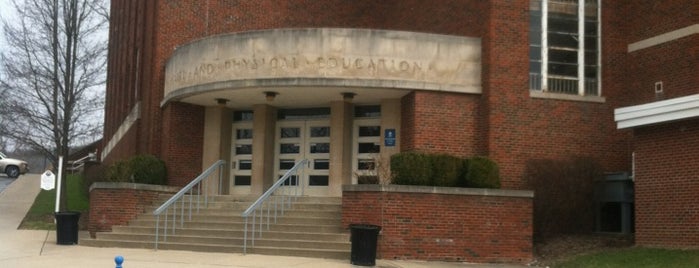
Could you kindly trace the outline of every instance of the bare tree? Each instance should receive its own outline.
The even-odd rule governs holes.
[[[3,19],[2,25],[8,47],[3,49],[0,56],[4,78],[0,83],[0,88],[4,89],[4,100],[0,109],[5,125],[2,126],[5,135],[17,143],[29,146],[44,153],[57,167],[58,157],[68,155],[70,147],[93,140],[100,135],[104,98],[103,87],[105,79],[108,19],[105,15],[106,5],[105,0],[12,0],[12,7],[16,14],[16,20]],[[65,209],[65,198],[61,203],[61,209]]]

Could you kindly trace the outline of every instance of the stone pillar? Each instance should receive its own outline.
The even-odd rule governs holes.
[[[389,182],[390,178],[390,158],[392,155],[400,152],[401,128],[401,99],[385,99],[381,101],[381,126],[382,130],[381,137],[381,150],[377,164],[377,174],[379,177],[380,183],[385,184]],[[386,137],[385,134],[388,129],[395,129],[395,142],[394,146],[388,147],[385,141]]]
[[[329,179],[328,196],[342,196],[342,184],[351,184],[352,173],[352,136],[353,114],[353,104],[343,101],[331,102],[331,110],[330,125],[331,129],[330,140],[331,145],[330,152],[330,162]]]
[[[272,185],[275,181],[274,168],[274,161],[275,133],[277,109],[275,107],[264,104],[253,105],[253,138],[252,145],[253,149],[252,158],[251,185],[251,194],[256,195],[260,195]]]
[[[232,116],[232,110],[217,105],[212,107],[207,107],[205,113],[204,136],[202,158],[202,171],[208,168],[214,163],[219,160],[223,160],[227,163],[230,163],[231,146]],[[214,172],[207,181],[208,185],[204,188],[211,194],[219,194],[219,185],[222,185],[221,194],[228,194],[230,179],[230,166],[224,165],[223,169],[222,180],[220,183],[218,179],[219,171]]]

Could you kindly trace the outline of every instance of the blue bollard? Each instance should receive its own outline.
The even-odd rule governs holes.
[[[124,260],[125,259],[121,256],[116,256],[114,260],[116,264],[116,268],[122,268],[122,264]]]

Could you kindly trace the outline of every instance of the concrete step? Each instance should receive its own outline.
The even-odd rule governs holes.
[[[293,205],[285,209],[284,215],[278,214],[276,225],[272,217],[268,228],[266,218],[262,219],[263,234],[255,239],[254,248],[250,239],[253,228],[252,218],[248,218],[249,253],[345,259],[349,258],[351,245],[349,238],[349,231],[342,228],[341,221],[341,198],[307,197],[299,197]],[[161,240],[158,244],[158,249],[169,249],[214,252],[242,252],[245,222],[241,215],[257,197],[246,196],[211,196],[206,207],[200,206],[198,213],[192,211],[191,222],[188,209],[190,197],[185,195],[184,223],[181,223],[182,203],[177,203],[177,209],[169,211],[167,223],[163,214],[160,216],[159,229],[161,233],[165,225],[172,227],[174,217],[177,230],[167,235],[167,241],[162,241],[163,233],[158,234]],[[82,239],[81,244],[90,246],[107,247],[121,247],[154,248],[156,217],[151,213],[172,195],[163,195],[152,205],[145,208],[146,212],[129,222],[127,226],[114,226],[112,233],[98,233],[96,239]],[[260,218],[256,217],[254,227],[257,232],[260,227]],[[266,205],[261,215],[267,216],[267,207]],[[191,196],[192,201],[200,196]],[[196,204],[192,203],[192,208],[196,209]],[[271,209],[268,215],[273,216]]]
[[[281,239],[298,240],[313,240],[335,242],[344,242],[349,241],[349,232],[339,233],[298,232],[280,231],[266,231],[262,233],[265,238],[281,240]],[[213,229],[202,229],[187,228],[183,229],[177,229],[175,233],[179,235],[196,236],[230,237],[243,237],[243,230]],[[116,226],[114,225],[112,234],[144,234],[155,235],[155,227]],[[99,238],[103,238],[107,233],[98,233]]]

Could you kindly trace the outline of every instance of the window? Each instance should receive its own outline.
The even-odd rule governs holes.
[[[600,77],[600,13],[599,8],[601,0],[530,0],[530,90],[586,96],[600,96]]]

